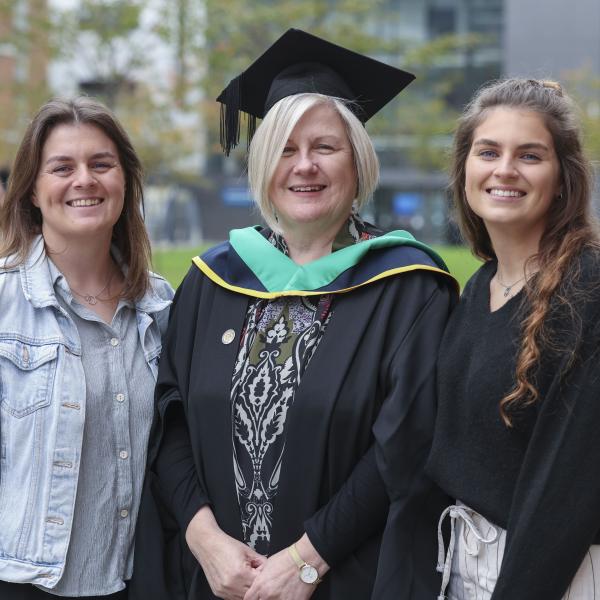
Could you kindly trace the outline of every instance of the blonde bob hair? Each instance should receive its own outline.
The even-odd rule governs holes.
[[[346,101],[321,94],[305,93],[284,97],[271,108],[258,128],[251,142],[248,158],[248,176],[251,193],[265,221],[272,230],[281,233],[269,196],[269,187],[284,148],[295,126],[305,113],[314,107],[323,104],[328,104],[338,113],[344,124],[352,148],[357,177],[355,204],[357,209],[363,207],[371,198],[378,183],[379,175],[379,162],[371,141],[363,125],[346,105]]]

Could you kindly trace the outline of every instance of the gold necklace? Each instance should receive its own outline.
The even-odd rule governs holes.
[[[102,300],[100,296],[108,287],[112,280],[114,276],[114,271],[113,271],[103,288],[98,292],[96,294],[82,293],[76,290],[73,286],[69,284],[70,290],[80,297],[84,299],[88,304],[92,305],[96,305],[99,299]]]
[[[510,296],[513,297],[511,291],[513,287],[522,281],[526,279],[526,275],[525,275],[516,281],[509,285],[506,285],[501,279],[498,272],[496,272],[496,279],[500,286],[504,288],[503,294],[505,298]]]

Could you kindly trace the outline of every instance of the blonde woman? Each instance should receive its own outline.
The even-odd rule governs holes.
[[[147,492],[138,529],[134,595],[141,600],[170,598],[270,600],[374,598],[419,600],[435,592],[439,579],[429,565],[435,554],[434,520],[445,499],[424,475],[423,465],[429,449],[435,409],[434,376],[437,344],[454,300],[454,285],[436,254],[404,232],[384,234],[358,217],[378,182],[378,162],[363,123],[411,80],[411,75],[302,32],[290,30],[223,93],[226,148],[236,138],[238,108],[263,118],[249,149],[249,176],[253,195],[269,227],[232,231],[229,241],[197,258],[178,293],[166,338],[157,391],[159,416],[152,440]],[[377,78],[378,92],[361,88]]]

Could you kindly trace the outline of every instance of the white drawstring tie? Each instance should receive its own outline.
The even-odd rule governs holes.
[[[477,525],[473,520],[471,515],[474,511],[463,505],[451,505],[444,510],[440,517],[438,525],[438,552],[437,571],[443,573],[441,589],[437,600],[446,600],[445,592],[449,582],[454,551],[455,543],[455,523],[458,518],[462,519],[466,527],[464,528],[463,533],[466,551],[470,556],[476,556],[480,550],[480,543],[487,544],[494,543],[498,537],[498,532],[496,528],[490,525],[492,532],[489,538],[485,538]],[[447,551],[445,551],[442,531],[442,523],[449,514],[451,521],[450,530],[451,532],[449,545]],[[475,548],[469,547],[466,536],[467,528],[471,531],[475,539]]]

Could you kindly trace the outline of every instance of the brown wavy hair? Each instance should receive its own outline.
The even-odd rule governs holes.
[[[124,209],[113,229],[112,242],[118,249],[124,262],[128,268],[122,297],[132,300],[140,299],[149,287],[149,268],[151,260],[151,249],[143,217],[143,188],[141,163],[126,132],[111,111],[101,103],[91,98],[82,96],[72,99],[53,99],[43,105],[28,126],[17,152],[8,182],[5,196],[0,205],[0,257],[9,259],[5,267],[13,268],[23,263],[28,254],[33,238],[41,233],[42,219],[41,212],[32,202],[32,194],[39,171],[43,147],[50,133],[56,126],[66,124],[87,124],[98,128],[114,142],[125,177]]]
[[[556,350],[556,339],[548,324],[551,309],[562,305],[572,317],[573,327],[577,330],[577,316],[573,305],[575,282],[579,276],[578,258],[586,248],[598,249],[598,228],[592,213],[592,168],[583,151],[580,126],[575,105],[557,82],[512,78],[489,84],[480,89],[461,116],[455,133],[451,174],[451,183],[455,216],[464,238],[475,255],[486,261],[497,258],[483,220],[471,210],[466,199],[465,184],[466,162],[472,145],[474,132],[493,108],[502,107],[533,111],[540,115],[552,137],[560,169],[561,194],[550,206],[537,254],[528,259],[527,263],[536,262],[538,269],[537,276],[525,282],[525,293],[530,307],[521,325],[521,342],[516,364],[515,387],[500,401],[500,413],[506,425],[511,427],[512,421],[508,412],[540,400],[534,379],[535,368],[539,365],[542,349]],[[576,358],[571,355],[568,365]]]

